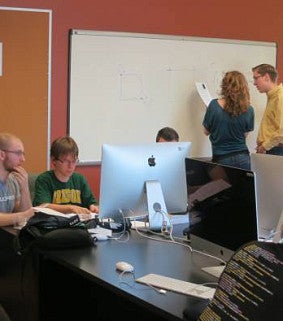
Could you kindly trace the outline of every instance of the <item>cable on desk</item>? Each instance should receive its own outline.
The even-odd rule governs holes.
[[[134,277],[134,272],[131,272],[131,276],[133,276],[132,280],[133,282],[131,283],[127,282],[124,277],[126,272],[121,272],[119,275],[119,285],[123,285],[122,284],[129,286],[131,288],[140,289],[136,287],[135,276]],[[167,290],[160,288],[154,287],[153,285],[149,284],[143,284],[153,289],[158,293],[163,295],[167,293]],[[128,272],[127,275],[128,277]]]
[[[164,238],[164,235],[150,230],[150,229],[147,231],[146,232],[142,231],[135,227],[136,232],[141,236],[155,241],[171,243],[181,245],[187,247],[191,252],[193,251],[191,247],[187,244],[182,243],[177,241],[173,239],[175,238],[169,239]],[[158,238],[156,237],[152,237],[146,234],[144,234],[148,232],[159,236]]]
[[[119,285],[124,284],[132,288],[135,286],[135,275],[134,271],[128,272],[130,271],[126,272],[128,271],[123,271],[119,273]],[[131,278],[131,283],[130,283],[125,280],[129,275]]]
[[[166,294],[167,292],[167,290],[161,288],[157,288],[152,285],[148,283],[145,283],[145,285],[153,289],[157,292],[161,294]]]
[[[164,234],[160,234],[149,229],[148,228],[147,232],[160,236],[158,238],[152,237],[145,234],[144,231],[142,231],[135,227],[136,232],[143,237],[148,238],[152,240],[163,242],[166,242],[181,245],[188,248],[193,254],[194,252],[214,259],[215,259],[226,265],[226,261],[225,261],[218,257],[205,252],[198,250],[194,249],[189,245],[182,242],[186,240],[181,239],[181,241],[176,241],[174,237],[173,236],[169,239],[171,240],[165,239],[163,239],[162,236],[164,237]]]
[[[129,239],[129,233],[127,229],[127,223],[126,219],[122,210],[119,210],[119,212],[122,216],[123,222],[123,230],[119,232],[113,232],[113,231],[111,232],[119,235],[115,237],[113,236],[108,238],[111,239],[116,240],[118,242],[127,242]]]
[[[121,271],[119,274],[119,279],[121,279],[126,273],[127,277],[129,275],[132,275],[135,279],[135,275],[134,271]]]
[[[114,236],[108,238],[111,239],[118,241],[116,242],[128,242],[129,238],[129,232],[127,230],[123,230],[125,231],[119,232],[120,235],[116,237]]]
[[[149,229],[146,231],[159,236],[158,238],[151,237],[147,235],[142,231],[135,227],[136,232],[140,235],[149,239],[162,242],[167,242],[184,246],[188,248],[192,253],[196,253],[215,259],[221,263],[226,265],[226,261],[218,257],[205,252],[199,250],[193,249],[190,245],[183,243],[183,239],[182,242],[176,241],[172,234],[173,234],[173,225],[170,217],[168,214],[168,218],[170,222],[170,229],[168,234],[164,233],[164,230],[162,234],[162,227],[161,229],[161,233],[157,233]],[[123,217],[125,221],[125,218],[122,210],[119,210],[119,211]],[[161,215],[167,215],[164,211],[160,210]],[[164,237],[168,237],[171,239],[164,239],[160,238],[163,236]],[[125,222],[124,220],[124,229],[125,231]]]
[[[226,261],[218,257],[202,251],[194,249],[192,249],[192,253],[193,252],[209,257],[215,259],[219,261],[223,264],[226,265]]]

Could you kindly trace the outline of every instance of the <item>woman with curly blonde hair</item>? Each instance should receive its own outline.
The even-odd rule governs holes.
[[[250,157],[248,148],[246,142],[246,138],[249,132],[254,131],[254,110],[250,103],[250,97],[248,84],[244,75],[238,71],[230,71],[225,73],[221,85],[221,96],[217,99],[213,99],[210,103],[206,111],[203,121],[204,133],[209,136],[212,147],[212,161],[218,163],[250,170]]]

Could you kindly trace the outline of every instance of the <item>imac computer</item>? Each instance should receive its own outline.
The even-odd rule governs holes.
[[[200,159],[186,158],[186,164],[189,216],[190,225],[183,231],[191,241],[192,248],[217,257],[227,262],[236,250],[245,243],[253,240],[257,240],[257,219],[255,189],[255,182],[253,172],[233,167],[221,165]]]
[[[126,218],[133,219],[144,218],[149,220],[149,229],[159,231],[165,225],[170,224],[167,213],[173,214],[178,213],[186,213],[188,204],[187,195],[185,162],[185,158],[189,156],[191,142],[171,142],[155,143],[119,144],[103,144],[102,149],[101,174],[100,189],[100,208],[99,215],[101,219],[106,218],[110,218],[117,222],[122,222]]]
[[[283,208],[283,183],[282,179],[283,175],[283,156],[263,154],[255,154],[255,153],[251,155],[251,167],[255,174],[256,186],[256,195],[258,218],[259,238],[263,240],[271,240],[276,230]]]

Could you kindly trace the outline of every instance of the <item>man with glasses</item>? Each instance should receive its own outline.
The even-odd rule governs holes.
[[[52,142],[50,153],[53,169],[40,174],[35,181],[35,194],[33,202],[33,206],[43,206],[60,212],[65,214],[72,213],[78,214],[84,218],[90,218],[90,213],[98,213],[99,209],[98,204],[85,177],[81,174],[74,171],[78,162],[79,149],[74,139],[68,136],[57,138],[53,143]]]
[[[268,64],[261,64],[253,68],[252,67],[253,79],[254,84],[260,93],[266,93],[267,97],[267,104],[260,126],[257,139],[256,153],[264,153],[278,155],[283,155],[283,90],[282,83],[278,84],[277,82],[278,78],[277,70],[272,66]]]
[[[0,226],[16,225],[27,220],[35,214],[32,208],[28,183],[28,174],[22,166],[25,160],[24,146],[20,139],[12,134],[8,133],[0,133]]]

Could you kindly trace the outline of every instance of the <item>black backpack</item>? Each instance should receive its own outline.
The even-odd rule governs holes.
[[[47,214],[39,212],[28,220],[27,224],[20,230],[18,235],[15,237],[14,244],[15,249],[18,254],[23,254],[28,251],[32,247],[37,247],[37,248],[54,250],[59,249],[75,248],[95,245],[94,244],[95,240],[93,239],[88,231],[88,228],[93,228],[97,225],[95,219],[87,221],[81,222],[77,214],[71,217],[67,217]]]

